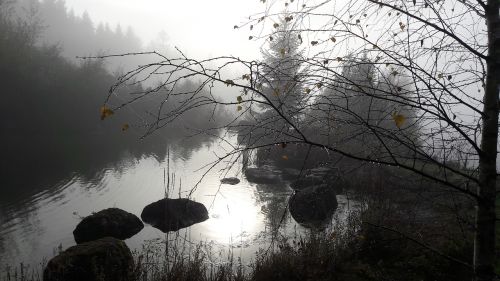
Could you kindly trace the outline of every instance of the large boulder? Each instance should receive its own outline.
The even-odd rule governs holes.
[[[295,221],[305,226],[312,227],[319,227],[323,226],[330,221],[338,205],[333,187],[325,185],[318,185],[316,186],[310,186],[298,191],[290,197],[289,204],[290,212]]]
[[[136,216],[123,210],[116,208],[108,208],[86,217],[78,224],[73,232],[74,238],[77,244],[95,240],[105,237],[112,237],[123,240],[131,237],[143,229],[144,225],[140,219]]]
[[[128,247],[123,241],[110,237],[107,237],[97,240],[80,244],[69,248],[49,261],[43,273],[43,281],[127,281],[135,280],[133,272],[134,264],[132,255]]]
[[[141,217],[143,221],[159,229],[163,232],[174,231],[181,229],[206,220],[209,218],[207,208],[202,204],[185,198],[179,199],[170,199],[166,198],[150,204],[144,208],[141,214]]]
[[[279,172],[273,170],[268,167],[270,166],[264,166],[266,167],[254,168],[249,168],[245,169],[245,175],[248,181],[253,183],[262,184],[274,184],[282,182],[281,176],[280,176]]]

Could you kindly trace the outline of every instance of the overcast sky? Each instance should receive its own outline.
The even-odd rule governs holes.
[[[139,37],[146,43],[153,39],[163,30],[168,36],[168,40],[172,46],[177,46],[191,56],[214,56],[222,54],[229,54],[246,57],[253,57],[259,55],[259,47],[262,42],[253,42],[248,40],[249,30],[245,29],[234,30],[233,26],[242,22],[251,15],[264,9],[261,2],[256,0],[218,0],[212,1],[193,0],[66,0],[66,4],[69,9],[73,9],[77,15],[87,11],[94,22],[107,22],[114,26],[119,23],[123,27],[131,25]]]

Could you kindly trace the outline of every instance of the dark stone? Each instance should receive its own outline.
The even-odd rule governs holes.
[[[123,240],[131,237],[143,229],[144,225],[140,219],[136,216],[123,210],[116,208],[108,208],[86,217],[78,224],[73,232],[74,238],[77,244],[95,240],[105,237],[112,237]]]
[[[333,187],[325,185],[318,185],[316,186],[310,186],[298,191],[293,195],[291,197],[289,201],[289,206],[290,212],[295,221],[307,227],[320,227],[328,223],[331,219],[338,205],[335,192]]]
[[[273,184],[280,183],[282,180],[280,174],[275,171],[272,170],[267,167],[264,167],[260,168],[247,168],[245,171],[245,175],[248,181],[253,183],[264,184]]]
[[[227,184],[234,185],[238,184],[241,181],[238,178],[234,177],[228,177],[230,178],[225,178],[221,179],[221,183],[223,184]]]
[[[174,231],[181,229],[206,220],[209,218],[207,208],[202,204],[185,198],[179,199],[171,199],[165,198],[153,203],[152,203],[145,207],[141,214],[141,217],[143,221],[159,229],[163,232]]]
[[[134,276],[133,272],[134,264],[132,255],[128,247],[123,241],[110,237],[107,237],[97,240],[80,244],[69,248],[49,261],[43,272],[43,281],[50,281],[130,281],[134,280]]]

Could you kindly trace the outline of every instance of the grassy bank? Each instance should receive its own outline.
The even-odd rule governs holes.
[[[313,233],[305,237],[281,238],[277,239],[269,246],[261,249],[250,264],[243,264],[238,257],[229,252],[217,252],[207,244],[188,245],[184,237],[170,237],[168,246],[164,241],[147,245],[145,243],[143,249],[134,253],[136,281],[195,280],[195,281],[279,281],[284,280],[471,280],[471,269],[460,262],[465,261],[466,264],[471,255],[472,245],[468,243],[458,243],[456,239],[434,236],[432,239],[418,239],[409,236],[409,234],[417,235],[419,233],[430,235],[433,226],[429,224],[429,229],[423,229],[421,225],[394,224],[401,214],[392,211],[393,216],[388,216],[383,208],[371,208],[362,212],[360,219],[370,223],[359,223],[361,221],[356,219],[342,228],[336,228],[325,232]],[[21,266],[9,269],[9,272],[4,272],[1,280],[41,281],[41,269],[43,268],[43,263],[33,268]],[[377,216],[384,216],[385,223],[381,217],[378,217],[379,226],[371,222],[377,221]],[[388,219],[393,222],[392,228],[387,227]]]
[[[428,182],[418,181],[401,173],[394,173],[379,168],[371,174],[351,176],[354,182],[344,182],[356,192],[356,199],[363,206],[359,213],[351,215],[344,224],[334,225],[326,231],[310,233],[301,237],[275,237],[257,253],[251,263],[243,262],[231,252],[215,250],[210,243],[193,244],[176,232],[154,243],[145,243],[142,249],[134,253],[135,259],[135,280],[140,281],[190,280],[201,281],[233,281],[246,280],[250,281],[313,280],[347,280],[351,281],[374,280],[472,280],[472,243],[473,225],[471,221],[473,206],[470,200],[440,186]],[[22,266],[7,268],[0,276],[0,281],[30,281],[41,280],[43,262],[33,268]]]

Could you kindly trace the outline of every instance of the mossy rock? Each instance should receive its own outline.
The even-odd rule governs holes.
[[[97,240],[77,245],[69,248],[49,261],[44,271],[43,276],[43,281],[130,281],[134,280],[133,267],[133,258],[130,250],[124,242],[118,239],[110,237],[106,237]]]
[[[202,204],[185,198],[175,199],[166,198],[150,204],[144,208],[141,217],[143,221],[159,229],[163,232],[174,231],[205,221],[209,218],[207,208]]]
[[[332,218],[333,214],[338,206],[335,191],[333,187],[326,185],[318,185],[316,186],[310,186],[298,191],[290,197],[289,204],[290,212],[295,221],[307,227],[313,227],[317,228],[326,225]]]
[[[123,240],[131,237],[143,229],[144,225],[140,219],[136,216],[123,210],[116,208],[108,208],[86,217],[79,223],[73,232],[74,238],[78,244],[99,239],[105,237],[112,237]]]

